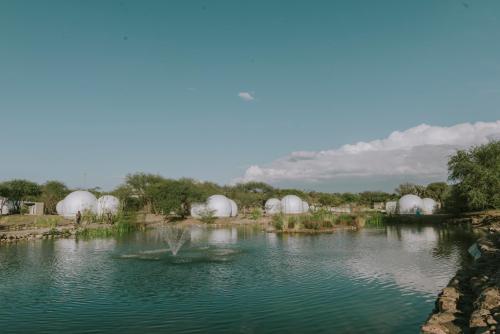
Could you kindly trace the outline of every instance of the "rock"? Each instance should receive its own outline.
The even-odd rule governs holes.
[[[491,287],[486,289],[482,292],[480,297],[482,309],[483,308],[490,310],[495,308],[500,307],[500,289],[497,287]]]
[[[440,325],[434,324],[426,324],[428,325],[424,325],[421,329],[421,333],[424,334],[449,334],[449,333],[446,328],[446,327]]]
[[[438,307],[440,312],[449,312],[453,313],[457,311],[457,300],[455,299],[445,297],[441,297],[438,301]]]

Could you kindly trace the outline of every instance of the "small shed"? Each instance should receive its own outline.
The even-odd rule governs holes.
[[[43,215],[44,213],[44,203],[42,202],[29,202],[25,201],[24,200],[23,205],[27,206],[28,210],[28,215]]]

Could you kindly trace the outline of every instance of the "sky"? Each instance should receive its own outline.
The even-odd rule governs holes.
[[[99,187],[112,190],[130,172],[158,173],[171,178],[186,177],[226,184],[252,180],[265,181],[277,186],[328,191],[390,190],[403,181],[425,183],[446,180],[446,159],[456,150],[500,138],[500,6],[499,0],[337,1],[22,1],[0,0],[0,180],[24,178],[39,182],[58,179],[73,187]]]

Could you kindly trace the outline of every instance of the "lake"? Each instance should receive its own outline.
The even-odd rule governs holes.
[[[475,240],[469,227],[460,227],[392,225],[384,227],[313,235],[267,233],[254,226],[220,228],[194,227],[186,231],[188,240],[174,257],[169,251],[163,229],[135,233],[119,238],[84,240],[67,239],[41,240],[0,245],[0,333],[50,333],[54,332],[89,333],[293,333],[416,333],[433,308],[436,296],[460,267],[471,261],[466,250]]]

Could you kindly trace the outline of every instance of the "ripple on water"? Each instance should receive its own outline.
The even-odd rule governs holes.
[[[418,230],[400,227],[383,230],[313,236],[285,236],[231,229],[214,234],[203,230],[195,241],[187,242],[174,257],[162,240],[151,233],[138,233],[124,239],[93,241],[66,241],[62,243],[50,240],[0,249],[1,268],[0,273],[0,321],[3,333],[56,332],[62,328],[71,333],[132,333],[137,332],[160,333],[171,332],[180,333],[213,331],[218,333],[251,332],[265,333],[278,332],[325,332],[346,333],[354,330],[358,333],[414,333],[433,307],[435,293],[453,276],[461,260],[461,249],[448,239],[452,234],[440,234],[433,229]]]

